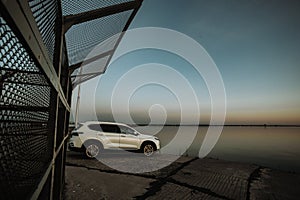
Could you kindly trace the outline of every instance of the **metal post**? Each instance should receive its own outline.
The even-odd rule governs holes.
[[[78,127],[79,110],[80,102],[80,98],[81,84],[78,85],[78,90],[77,99],[76,106],[75,110],[76,108],[75,115],[75,129],[79,128]],[[79,75],[79,83],[81,80],[82,71],[83,67],[81,65]]]

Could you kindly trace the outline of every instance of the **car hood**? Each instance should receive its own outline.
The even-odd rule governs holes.
[[[150,135],[140,134],[138,137],[142,139],[151,139],[149,138],[153,139],[156,138],[154,136]]]

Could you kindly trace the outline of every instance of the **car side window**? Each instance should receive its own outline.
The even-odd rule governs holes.
[[[102,132],[117,133],[121,133],[120,128],[116,125],[106,124],[102,124],[100,125],[102,130],[104,131]]]
[[[123,126],[119,126],[121,131],[121,133],[127,134],[136,135],[135,131],[133,129]]]
[[[88,125],[89,129],[96,131],[102,131],[100,124],[92,124]]]

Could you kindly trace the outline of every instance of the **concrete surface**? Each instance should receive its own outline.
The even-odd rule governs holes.
[[[231,199],[252,200],[257,199],[266,200],[271,199],[290,200],[299,199],[300,193],[300,178],[299,174],[294,174],[243,163],[232,162],[212,159],[200,159],[185,157],[180,158],[166,167],[153,172],[139,173],[121,172],[102,164],[99,160],[86,159],[79,153],[67,152],[65,196],[65,200],[82,199],[188,199]],[[109,152],[101,156],[107,159],[116,162],[118,166],[123,166],[125,170],[132,162],[138,171],[145,168],[145,163],[149,162],[149,158],[136,156],[132,157],[121,154]],[[172,157],[164,155],[156,155],[156,157],[150,158],[150,162],[154,165],[158,165],[169,161]]]
[[[89,170],[85,168],[81,167],[74,167],[68,166],[66,169],[66,186],[67,192],[66,199],[78,200],[89,199],[128,199],[128,197],[133,197],[146,192],[146,188],[148,188],[151,182],[155,181],[153,179],[119,174],[107,173],[96,170]]]

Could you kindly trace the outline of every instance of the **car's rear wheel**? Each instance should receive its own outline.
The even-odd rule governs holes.
[[[89,158],[95,158],[99,155],[102,148],[101,149],[101,145],[96,142],[89,142],[85,144],[85,155]]]
[[[153,155],[155,151],[155,146],[154,145],[150,143],[146,143],[145,145],[144,143],[142,150],[145,156],[149,156],[148,157]]]

